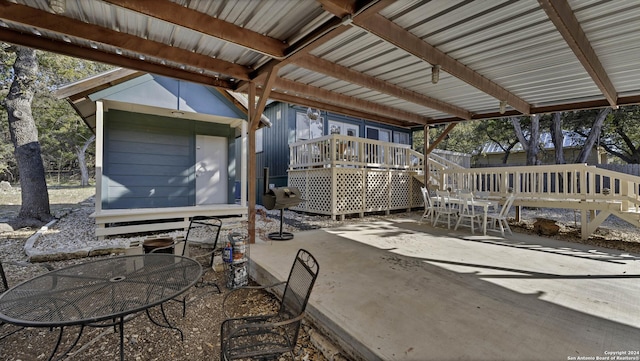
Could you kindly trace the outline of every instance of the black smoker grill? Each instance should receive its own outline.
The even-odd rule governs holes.
[[[274,187],[276,188],[266,189],[263,198],[263,204],[268,210],[279,209],[280,211],[280,227],[279,232],[275,232],[268,234],[268,238],[272,240],[290,240],[293,238],[293,234],[288,232],[283,232],[283,213],[284,209],[296,206],[304,200],[301,198],[301,194],[298,188],[294,187]],[[268,188],[268,168],[265,168],[265,188]]]

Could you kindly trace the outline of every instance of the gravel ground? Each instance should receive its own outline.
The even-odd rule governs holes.
[[[175,331],[158,327],[152,324],[143,312],[125,323],[125,360],[219,360],[219,328],[225,317],[222,311],[222,299],[228,290],[222,273],[209,268],[204,281],[217,283],[223,293],[217,293],[214,287],[192,288],[187,294],[187,317],[181,317],[181,304],[172,302],[167,304],[169,319],[184,332],[184,342],[180,342],[179,334]],[[33,245],[35,257],[40,262],[30,262],[24,251],[25,239],[34,234],[34,230],[26,229],[0,233],[0,258],[3,263],[9,284],[13,285],[47,271],[86,261],[87,257],[75,258],[87,254],[86,250],[93,248],[94,257],[113,257],[132,241],[142,241],[146,236],[107,239],[95,248],[94,225],[89,216],[93,211],[91,202],[84,202],[82,206],[66,210],[57,216],[61,218],[37,238]],[[0,360],[34,360],[47,359],[56,342],[57,330],[41,329],[25,329],[0,342]],[[118,357],[118,334],[109,328],[87,328],[68,360],[112,360]],[[326,360],[318,348],[327,349],[327,339],[305,323],[299,339],[296,360]],[[243,298],[230,298],[226,309],[269,313],[276,303],[272,295],[265,292],[254,292]],[[261,211],[258,216],[258,236],[264,236],[279,229],[279,215]],[[246,233],[246,221],[239,218],[225,219],[219,240],[225,240],[230,232]],[[325,217],[318,217],[315,225],[294,217],[289,221],[299,229],[319,228],[324,225]],[[190,256],[207,263],[210,249],[190,245]],[[70,336],[77,334],[77,328],[70,328],[62,340],[61,351],[71,344]],[[184,232],[172,232],[170,236],[184,235]],[[284,230],[294,231],[294,227],[287,225]],[[288,354],[280,360],[291,360]],[[216,255],[216,263],[221,263],[220,257]],[[0,329],[0,335],[4,334],[5,329]],[[84,251],[71,252],[80,249]]]
[[[125,359],[133,360],[217,360],[219,355],[219,327],[224,317],[221,311],[221,302],[226,290],[222,274],[211,270],[205,276],[208,281],[218,281],[223,294],[212,293],[212,287],[194,288],[187,294],[188,305],[186,318],[180,316],[181,306],[176,303],[169,306],[169,317],[185,333],[185,341],[181,342],[177,332],[153,326],[144,314],[125,323]],[[29,229],[0,233],[0,256],[11,285],[46,271],[85,261],[86,257],[69,259],[69,250],[85,250],[71,255],[86,254],[91,245],[97,242],[93,235],[94,225],[89,215],[93,210],[91,199],[73,207],[67,208],[57,215],[60,219],[37,239],[33,246],[35,258],[45,262],[30,262],[24,251],[25,239],[35,232]],[[609,217],[592,237],[585,241],[580,240],[579,213],[570,210],[552,209],[524,209],[522,213],[523,221],[518,223],[511,221],[513,232],[533,232],[533,222],[538,218],[554,219],[560,226],[560,232],[555,238],[640,253],[640,235],[637,228],[614,217]],[[45,329],[26,329],[3,341],[0,360],[33,360],[46,359],[58,333]],[[112,328],[94,328],[86,330],[78,345],[73,350],[71,359],[111,360],[116,358],[118,350],[118,337]],[[285,210],[285,231],[294,232],[301,230],[336,227],[348,223],[367,222],[373,218],[404,217],[419,219],[422,211],[396,213],[390,216],[377,215],[361,218],[348,218],[344,221],[332,221],[329,217],[308,215]],[[299,344],[297,360],[325,360],[320,351],[323,340],[309,325],[305,325]],[[266,240],[266,234],[279,230],[279,211],[269,211],[259,208],[256,220],[257,236]],[[115,249],[125,247],[132,241],[142,241],[146,236],[107,239],[92,251],[100,257],[110,257],[118,253]],[[249,297],[232,302],[231,307],[242,308],[257,304],[261,310],[269,309],[274,303],[272,296],[266,293],[256,293]],[[239,218],[227,218],[224,222],[220,240],[224,240],[229,232],[238,232],[246,234],[246,221]],[[204,255],[208,250],[196,246],[190,248],[192,256]],[[67,345],[71,342],[65,337],[63,343]],[[182,235],[182,232],[174,232],[171,236]]]

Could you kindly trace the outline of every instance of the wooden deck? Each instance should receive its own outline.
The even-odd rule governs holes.
[[[492,197],[505,199],[510,193],[516,193],[515,205],[539,208],[560,208],[581,210],[582,237],[587,238],[611,214],[640,227],[640,177],[598,168],[584,164],[571,164],[521,167],[465,168],[440,157],[430,155],[425,167],[424,157],[405,145],[337,135],[332,135],[292,144],[289,171],[289,186],[298,187],[307,201],[295,209],[308,212],[342,217],[346,215],[414,208],[423,206],[419,188],[424,186],[424,168],[428,169],[430,187],[454,190],[464,189],[474,192],[488,192]]]

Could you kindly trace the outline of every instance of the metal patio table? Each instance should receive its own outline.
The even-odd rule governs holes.
[[[26,281],[13,287],[0,296],[0,320],[20,326],[37,327],[60,328],[57,343],[49,359],[53,359],[60,345],[65,326],[81,326],[77,337],[73,343],[59,358],[66,356],[76,345],[85,327],[109,327],[118,325],[120,334],[120,359],[124,360],[124,328],[125,316],[144,311],[154,324],[176,330],[183,337],[182,331],[169,322],[164,311],[163,303],[185,292],[201,279],[202,267],[198,262],[190,258],[169,254],[146,254],[101,259],[71,266],[49,272]],[[160,305],[165,324],[161,324],[152,318],[148,309]]]

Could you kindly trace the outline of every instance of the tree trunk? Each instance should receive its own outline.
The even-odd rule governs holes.
[[[540,136],[539,135],[539,115],[531,115],[531,132],[529,140],[529,143],[527,151],[527,165],[535,165],[539,164],[538,161],[538,155],[539,149],[538,145]]]
[[[522,145],[526,153],[526,165],[537,165],[538,161],[537,157],[539,149],[538,147],[539,139],[539,115],[531,115],[531,128],[530,133],[528,141],[525,136],[521,126],[519,117],[514,117],[510,119],[514,127],[515,132],[518,139]]]
[[[555,164],[565,164],[563,145],[564,136],[562,130],[562,118],[560,112],[555,112],[557,113],[553,113],[552,124],[550,130],[551,135],[554,146],[555,154]]]
[[[9,129],[11,138],[15,148],[15,155],[18,166],[21,189],[22,204],[18,216],[20,220],[31,222],[33,221],[46,222],[52,219],[50,208],[44,168],[42,161],[40,145],[38,139],[38,133],[32,113],[31,106],[34,95],[38,66],[35,50],[18,46],[16,52],[17,57],[13,66],[14,72],[14,79],[11,85],[10,90],[3,104],[8,114]]]
[[[510,155],[511,150],[514,148],[517,143],[517,142],[513,143],[510,143],[508,147],[505,149],[503,148],[504,155],[502,159],[502,164],[507,164],[508,160],[508,158]]]
[[[81,174],[81,187],[85,187],[89,186],[89,177],[85,154],[89,146],[95,139],[95,135],[92,135],[83,145],[83,146],[76,149],[76,153]]]
[[[576,158],[575,163],[586,163],[592,149],[598,138],[599,139],[604,121],[608,115],[611,111],[611,108],[603,108],[598,114],[592,126],[588,136],[582,149]]]

